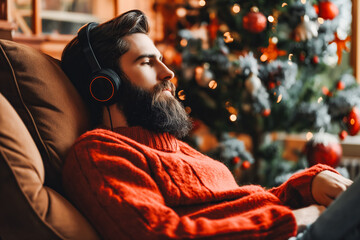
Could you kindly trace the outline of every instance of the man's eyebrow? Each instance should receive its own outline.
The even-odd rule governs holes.
[[[141,59],[144,58],[152,58],[156,59],[157,57],[157,55],[153,54],[143,54],[139,56],[133,61],[136,62]],[[161,54],[159,57],[160,61],[161,59],[162,61],[163,57]]]

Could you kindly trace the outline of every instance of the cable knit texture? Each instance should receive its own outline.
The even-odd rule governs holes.
[[[102,129],[96,129],[86,133],[78,139],[68,156],[63,169],[63,181],[65,190],[74,203],[90,221],[104,239],[180,239],[195,238],[218,239],[286,239],[296,234],[296,224],[294,216],[290,208],[302,207],[314,203],[311,193],[310,183],[315,175],[320,171],[331,168],[324,165],[317,165],[295,175],[284,184],[268,191],[257,185],[238,186],[229,170],[223,164],[200,153],[168,133],[154,133],[139,127],[118,128],[113,131]]]

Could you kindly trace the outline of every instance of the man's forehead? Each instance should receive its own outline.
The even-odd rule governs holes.
[[[136,58],[137,57],[145,54],[150,55],[161,56],[161,55],[159,51],[156,47],[153,42],[148,36],[148,35],[141,33],[136,33],[125,37],[125,39],[129,44],[129,48],[128,52],[123,55],[131,55]]]

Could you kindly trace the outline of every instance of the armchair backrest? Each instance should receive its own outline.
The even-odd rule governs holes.
[[[0,91],[15,109],[27,128],[35,142],[40,152],[45,168],[45,184],[61,192],[60,174],[63,161],[69,149],[79,135],[89,129],[88,113],[85,106],[76,90],[59,65],[59,61],[36,50],[30,47],[10,41],[0,40]]]
[[[97,234],[86,220],[61,194],[61,169],[67,153],[77,137],[90,128],[90,124],[86,107],[70,81],[59,67],[59,61],[48,56],[30,47],[6,40],[0,40],[0,214],[0,239],[98,239]]]

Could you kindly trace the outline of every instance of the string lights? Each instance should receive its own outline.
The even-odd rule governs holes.
[[[239,4],[234,4],[232,7],[232,12],[235,14],[239,13],[241,10],[241,8]]]

